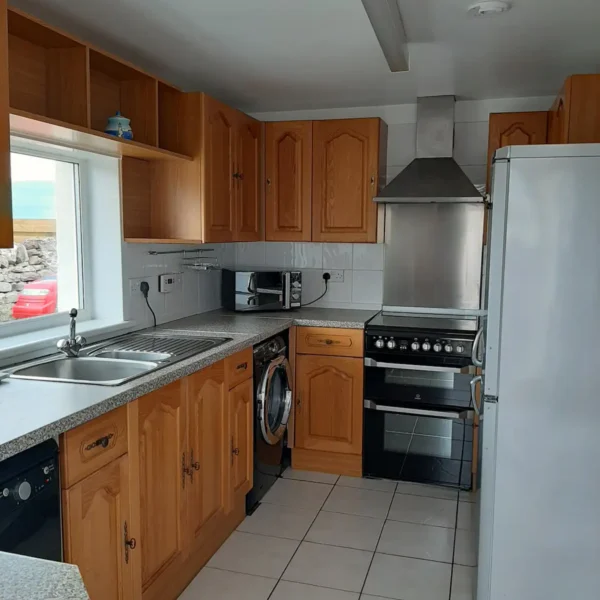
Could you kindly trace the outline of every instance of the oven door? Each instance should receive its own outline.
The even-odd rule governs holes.
[[[365,363],[364,430],[364,475],[424,483],[456,486],[465,489],[471,489],[473,414],[471,399],[472,368],[383,363],[367,358]]]

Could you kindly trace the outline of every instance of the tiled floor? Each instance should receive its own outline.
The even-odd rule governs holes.
[[[472,600],[472,584],[476,569],[475,534],[476,505],[472,494],[428,486],[288,470],[267,494],[259,508],[240,525],[183,593],[180,600],[353,600]]]

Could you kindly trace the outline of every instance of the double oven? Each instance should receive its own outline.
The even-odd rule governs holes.
[[[449,486],[470,489],[472,481],[473,435],[473,419],[477,407],[475,396],[478,380],[472,358],[473,350],[478,342],[476,322],[471,320],[403,316],[388,316],[380,314],[369,323],[365,331],[364,436],[363,471],[366,476]]]

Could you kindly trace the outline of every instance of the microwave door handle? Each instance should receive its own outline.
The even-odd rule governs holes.
[[[422,409],[399,407],[384,405],[380,405],[373,401],[365,398],[364,403],[364,409],[393,413],[418,416],[447,418],[458,419],[465,419],[469,418],[472,411],[468,410],[462,411],[443,411],[426,409]]]
[[[484,329],[482,326],[478,331],[475,338],[472,348],[472,356],[471,356],[473,364],[477,367],[483,367],[483,357],[479,359],[480,353],[479,348],[481,344],[482,338],[483,340]]]
[[[291,309],[291,273],[286,271],[283,275],[283,309]]]

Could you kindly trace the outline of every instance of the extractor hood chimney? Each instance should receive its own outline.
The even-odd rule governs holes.
[[[380,192],[374,201],[380,203],[482,203],[484,198],[453,158],[454,126],[454,110],[455,100],[453,96],[420,97],[417,102],[417,133],[416,158]]]

